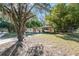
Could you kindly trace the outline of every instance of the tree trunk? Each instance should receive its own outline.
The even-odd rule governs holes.
[[[18,41],[21,42],[23,41],[24,37],[25,28],[24,24],[21,24],[20,22],[20,24],[17,28],[16,30]]]
[[[24,34],[22,33],[18,33],[17,37],[19,42],[22,42],[24,38]]]

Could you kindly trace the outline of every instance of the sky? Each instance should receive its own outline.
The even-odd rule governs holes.
[[[37,13],[37,16],[39,20],[43,22],[45,19],[45,17],[46,13],[44,12],[40,13]],[[57,4],[54,3],[49,4],[52,6],[50,7],[53,7]]]

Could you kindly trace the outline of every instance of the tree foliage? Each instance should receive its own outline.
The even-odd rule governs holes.
[[[27,21],[26,23],[26,27],[29,28],[37,28],[43,26],[42,22],[37,19],[37,17],[34,17],[34,18]]]
[[[0,20],[0,28],[5,28],[5,31],[7,28],[8,32],[15,32],[14,25],[11,23],[7,21],[2,19],[1,17]]]
[[[50,14],[46,16],[46,20],[49,21],[50,25],[56,30],[54,31],[61,32],[71,32],[79,27],[79,4],[59,4],[55,5],[50,11]]]

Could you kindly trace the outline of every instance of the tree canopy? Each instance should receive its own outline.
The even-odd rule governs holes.
[[[11,23],[7,21],[2,19],[1,17],[0,19],[0,28],[5,28],[6,31],[6,29],[10,32],[15,32],[14,25]]]
[[[55,31],[64,32],[68,32],[70,30],[71,31],[77,29],[79,26],[79,4],[58,4],[56,5],[50,10],[50,14],[46,16],[46,19],[49,23],[55,30]]]

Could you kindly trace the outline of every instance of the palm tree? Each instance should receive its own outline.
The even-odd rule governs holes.
[[[25,24],[27,21],[28,20],[34,17],[35,15],[36,17],[36,13],[34,13],[34,10],[36,10],[40,12],[47,11],[49,10],[49,6],[48,8],[49,4],[47,4],[43,3],[45,4],[38,3],[40,4],[36,4],[22,3],[8,3],[4,4],[0,4],[1,9],[2,7],[3,14],[8,16],[9,18],[10,16],[11,22],[12,20],[17,34],[18,41],[12,46],[1,54],[4,55],[23,55],[25,50],[23,49],[25,48],[23,44],[24,43],[23,38],[24,40],[25,25]],[[22,52],[21,53],[21,51],[22,51]]]

